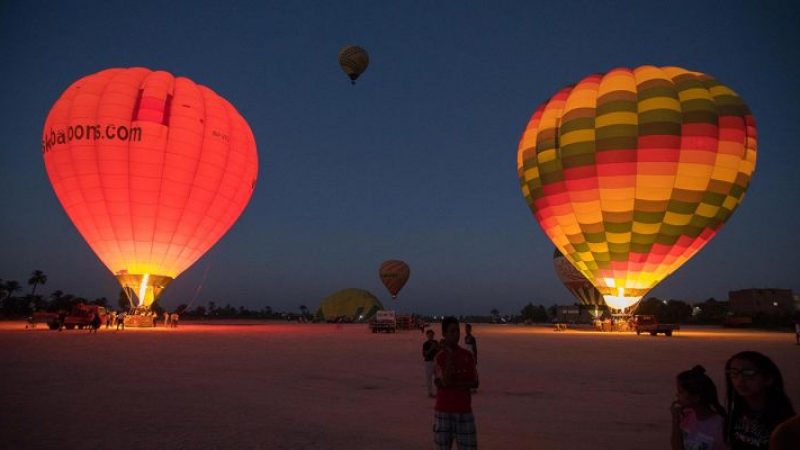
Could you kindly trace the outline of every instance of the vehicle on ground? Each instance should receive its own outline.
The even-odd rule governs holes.
[[[395,311],[384,310],[380,310],[369,320],[369,327],[372,333],[386,332],[387,333],[395,333],[397,329],[397,323]]]
[[[655,336],[660,333],[671,337],[674,331],[680,328],[678,324],[669,324],[659,323],[655,316],[651,315],[635,315],[631,320],[631,326],[638,336],[642,333],[648,333],[652,336]]]
[[[73,306],[71,312],[64,317],[63,327],[69,330],[75,328],[82,329],[91,325],[91,321],[95,314],[99,315],[101,326],[105,325],[107,318],[107,312],[105,307],[97,305],[90,305],[82,303],[78,303]]]

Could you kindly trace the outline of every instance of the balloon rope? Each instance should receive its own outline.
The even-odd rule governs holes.
[[[129,292],[129,288],[127,287],[123,287],[123,291],[125,294],[129,302],[130,308],[133,309],[134,307],[133,301],[132,300],[131,295]]]
[[[203,278],[197,287],[194,295],[190,303],[181,313],[183,313],[190,310],[190,308],[194,303],[197,299],[202,288],[207,278],[208,273],[211,266],[211,262],[210,261],[205,270]]]

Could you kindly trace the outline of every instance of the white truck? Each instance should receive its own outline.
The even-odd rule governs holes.
[[[380,310],[369,320],[369,326],[372,333],[384,332],[389,333],[395,333],[397,329],[397,324],[395,311],[384,310]]]

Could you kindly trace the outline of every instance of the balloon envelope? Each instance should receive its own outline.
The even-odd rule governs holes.
[[[572,266],[571,262],[562,255],[558,249],[554,250],[553,261],[554,269],[559,279],[567,289],[595,318],[602,314],[606,307],[606,305],[602,295],[584,275]]]
[[[342,69],[350,79],[352,84],[355,84],[355,82],[358,78],[366,69],[369,63],[369,55],[363,48],[356,46],[346,46],[338,53],[338,60]]]
[[[84,77],[71,85],[54,104],[44,126],[42,148],[46,169],[54,190],[65,211],[92,249],[126,289],[136,295],[140,306],[149,306],[172,279],[188,268],[224,235],[243,211],[251,196],[256,182],[258,167],[255,139],[246,121],[231,104],[208,88],[185,78],[143,68],[114,68]]]
[[[631,305],[683,264],[713,238],[743,199],[756,163],[756,127],[748,107],[737,94],[708,75],[675,67],[644,66],[633,69],[621,68],[587,77],[574,86],[564,88],[535,111],[518,146],[518,173],[524,196],[540,225],[559,250],[602,293],[608,306],[621,309]]]
[[[354,320],[367,320],[374,316],[377,311],[383,309],[381,302],[372,294],[366,290],[354,288],[348,288],[336,292],[325,298],[320,304],[316,314],[324,320],[330,320],[342,317]]]
[[[379,269],[379,276],[382,282],[394,299],[406,283],[410,275],[410,268],[405,262],[398,260],[389,260],[382,263]]]

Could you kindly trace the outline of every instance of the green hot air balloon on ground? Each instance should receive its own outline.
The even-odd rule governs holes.
[[[372,294],[366,290],[354,288],[348,288],[336,292],[327,297],[321,302],[316,314],[321,320],[332,321],[339,319],[347,321],[365,321],[370,319],[378,310],[382,310],[383,306],[379,300]]]

